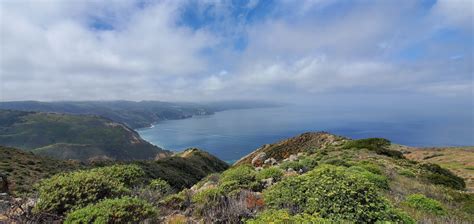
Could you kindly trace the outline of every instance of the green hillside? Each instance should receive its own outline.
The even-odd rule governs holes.
[[[133,160],[154,159],[161,156],[162,157],[171,153],[161,149],[145,141],[133,130],[124,125],[98,116],[88,115],[71,115],[54,113],[32,112],[28,112],[8,110],[0,110],[0,145],[14,147],[33,152],[38,155],[42,155],[60,159],[71,159],[84,161],[101,159],[124,160]]]
[[[51,102],[27,101],[15,101],[11,102],[0,102],[0,109],[6,109],[26,111],[50,112],[85,115],[84,114],[101,116],[117,122],[125,124],[132,128],[141,128],[150,126],[153,123],[163,120],[187,118],[196,115],[213,114],[212,109],[202,105],[190,103],[177,103],[154,101],[142,101],[138,102],[130,101],[73,101]]]
[[[67,223],[119,222],[182,223],[384,223],[474,223],[474,195],[466,189],[466,181],[452,172],[435,164],[408,160],[402,151],[385,139],[377,138],[354,140],[322,132],[304,134],[273,144],[266,145],[245,157],[228,169],[226,164],[205,152],[195,149],[189,149],[173,156],[155,161],[146,161],[116,164],[110,162],[94,164],[97,168],[54,176],[41,182],[38,186],[38,200],[31,215],[42,222],[63,221]]]
[[[67,160],[58,160],[36,155],[30,152],[9,147],[0,146],[0,173],[7,177],[9,184],[9,189],[11,193],[16,194],[30,193],[34,192],[34,184],[42,179],[47,178],[59,173],[69,172],[79,170],[86,170],[98,167],[106,167],[114,165],[136,165],[143,169],[145,179],[155,179],[159,178],[165,180],[175,189],[180,190],[187,187],[190,187],[209,174],[221,172],[228,168],[228,164],[204,151],[196,149],[190,149],[186,150],[181,153],[154,161],[135,161],[131,162],[119,161],[100,161],[89,163],[82,163],[77,161]]]
[[[8,180],[10,193],[24,193],[32,191],[32,186],[41,179],[47,178],[55,174],[80,169],[86,166],[76,161],[65,161],[41,157],[33,154],[33,153],[13,148],[0,146],[0,173],[6,176]]]

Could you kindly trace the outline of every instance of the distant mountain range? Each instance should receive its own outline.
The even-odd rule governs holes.
[[[71,159],[83,161],[100,160],[145,160],[154,159],[158,157],[166,157],[172,153],[153,145],[144,140],[132,129],[123,124],[95,115],[75,115],[54,113],[38,112],[30,112],[10,110],[0,110],[0,145],[19,148],[36,154],[59,159]]]
[[[50,102],[28,101],[14,101],[10,102],[0,102],[0,109],[5,109],[27,111],[48,112],[52,112],[74,114],[81,114],[98,115],[126,125],[134,129],[147,127],[154,123],[164,120],[182,119],[191,117],[197,115],[209,115],[215,112],[224,110],[276,106],[274,103],[254,101],[228,101],[205,103],[201,104],[193,103],[181,103],[154,101],[141,101],[137,102],[133,101],[68,101]]]

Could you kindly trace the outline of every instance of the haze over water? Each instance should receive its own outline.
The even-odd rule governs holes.
[[[335,110],[330,107],[314,106],[290,106],[222,111],[210,116],[197,116],[189,119],[161,121],[152,128],[137,130],[144,139],[163,148],[174,151],[179,151],[189,147],[196,147],[207,151],[229,162],[237,160],[264,144],[268,144],[306,132],[313,131],[325,131],[353,138],[382,137],[389,139],[395,143],[413,146],[451,146],[474,145],[472,134],[474,130],[473,123],[468,111],[451,113],[446,111],[440,114],[433,111],[429,117],[421,111],[406,111],[402,113],[394,108],[381,110],[373,108],[356,109],[352,106]]]

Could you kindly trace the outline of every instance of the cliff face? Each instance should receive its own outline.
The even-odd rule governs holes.
[[[53,113],[35,112],[27,112],[7,110],[0,110],[0,145],[14,147],[33,152],[36,154],[61,159],[70,159],[83,161],[107,159],[114,160],[140,160],[153,159],[160,155],[170,155],[171,153],[155,146],[142,139],[136,132],[125,125],[98,116],[88,115],[73,115]]]

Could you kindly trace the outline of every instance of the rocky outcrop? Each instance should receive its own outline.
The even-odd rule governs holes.
[[[308,132],[295,137],[284,140],[274,144],[268,144],[264,145],[248,155],[237,161],[234,165],[250,164],[254,165],[255,164],[259,165],[259,163],[262,159],[260,155],[265,154],[266,158],[274,158],[277,162],[288,158],[288,159],[297,159],[297,154],[322,149],[336,145],[337,145],[348,139],[343,137],[334,135],[326,132]],[[291,158],[289,158],[292,155],[295,155]],[[264,163],[265,159],[261,162]]]
[[[262,153],[258,153],[252,160],[251,163],[254,167],[258,167],[263,165],[266,158],[266,153],[264,152],[260,152]]]

